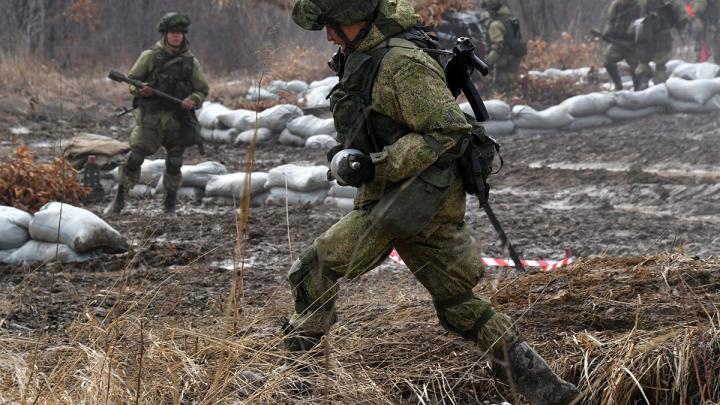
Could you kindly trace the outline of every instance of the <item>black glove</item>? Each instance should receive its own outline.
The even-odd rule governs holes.
[[[346,149],[334,155],[331,164],[331,170],[334,177],[340,185],[349,185],[355,187],[359,187],[364,183],[371,181],[374,177],[375,168],[371,158],[359,151],[354,149]]]
[[[338,144],[329,150],[326,154],[327,160],[328,162],[332,162],[334,156],[339,152],[344,149],[343,145],[342,144]]]

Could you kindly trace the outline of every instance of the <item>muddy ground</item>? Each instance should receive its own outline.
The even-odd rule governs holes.
[[[508,270],[491,269],[477,291],[491,297],[499,309],[516,318],[525,335],[568,378],[579,378],[582,348],[576,336],[586,332],[601,340],[626,335],[637,328],[652,336],[673,328],[708,324],[720,300],[720,262],[713,257],[720,253],[720,117],[713,115],[660,115],[606,128],[576,132],[516,134],[500,138],[505,166],[493,180],[492,205],[523,258],[561,259],[565,247],[584,260],[572,267],[549,274],[518,275]],[[223,321],[234,269],[242,267],[243,317],[252,314],[260,323],[246,332],[279,339],[278,327],[293,305],[284,277],[293,259],[317,236],[345,213],[334,207],[290,207],[287,220],[284,207],[263,207],[251,209],[244,263],[236,261],[236,212],[230,207],[183,205],[175,219],[160,215],[160,200],[131,201],[124,214],[108,221],[129,238],[132,248],[128,254],[97,259],[83,264],[23,269],[0,266],[0,339],[26,339],[28,343],[15,345],[17,354],[29,358],[36,338],[42,349],[78,344],[74,330],[78,323],[97,321],[104,325],[131,314],[158,326],[177,325],[190,329],[215,330]],[[339,352],[336,359],[380,386],[394,373],[417,367],[416,381],[429,379],[437,365],[449,361],[448,377],[458,380],[447,395],[427,394],[426,403],[448,402],[448,395],[458,403],[512,398],[489,382],[487,369],[474,350],[443,331],[435,319],[430,298],[402,267],[389,262],[362,279],[344,283],[334,342],[367,342],[363,352]],[[31,129],[31,134],[14,137],[17,142],[30,144],[41,160],[59,155],[59,143],[80,129],[126,139],[129,120],[117,121],[100,116],[78,125],[5,119],[0,122],[0,153],[5,156],[13,147],[9,129],[22,125]],[[324,163],[323,152],[272,145],[258,147],[254,163],[256,172],[294,161]],[[481,210],[470,202],[467,218],[483,256],[501,257],[495,234]],[[186,164],[216,159],[233,171],[245,169],[245,148],[211,145],[203,158],[193,149],[186,154]],[[421,396],[413,389],[394,384],[377,403],[418,403]],[[0,399],[17,400],[17,387]],[[426,360],[413,357],[414,349],[428,354]],[[348,403],[351,393],[329,401]],[[0,374],[0,390],[8,388],[8,380]],[[601,403],[597,396],[586,403]],[[100,213],[101,205],[88,208]],[[51,367],[39,364],[40,371]]]

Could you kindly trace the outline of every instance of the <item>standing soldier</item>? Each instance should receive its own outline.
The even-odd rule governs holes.
[[[181,185],[182,177],[181,170],[185,148],[197,144],[199,139],[199,126],[194,110],[203,103],[209,92],[209,88],[200,65],[189,49],[189,43],[186,37],[191,18],[184,14],[168,13],[162,19],[158,27],[163,36],[152,48],[143,52],[128,74],[129,78],[147,83],[143,88],[130,90],[135,98],[133,104],[139,108],[136,114],[136,126],[130,137],[131,150],[124,165],[120,166],[120,182],[114,200],[106,209],[106,214],[119,214],[124,206],[125,195],[130,188],[139,181],[141,166],[146,156],[153,154],[162,146],[166,149],[166,167],[163,177],[163,184],[166,191],[164,202],[164,211],[170,215],[175,211],[177,192]],[[153,88],[183,100],[181,106],[160,98],[153,96]]]
[[[634,21],[641,17],[642,9],[639,0],[614,0],[609,9],[607,21],[601,37],[610,43],[607,48],[604,55],[604,65],[615,86],[615,91],[623,90],[621,76],[616,64],[622,60],[626,60],[630,66],[634,89],[638,91],[640,83],[635,73],[638,63],[635,46],[635,37],[631,27]]]
[[[472,290],[484,272],[475,243],[464,220],[466,193],[458,169],[458,158],[463,154],[473,130],[448,88],[442,66],[422,49],[433,48],[433,42],[417,26],[417,16],[406,0],[295,0],[292,19],[306,30],[326,30],[328,40],[340,46],[339,57],[333,58],[341,81],[329,97],[340,144],[328,153],[333,174],[339,183],[359,187],[352,211],[314,241],[292,266],[288,274],[296,311],[284,329],[286,349],[298,353],[315,348],[337,318],[334,307],[340,278],[357,278],[381,264],[393,249],[397,249],[412,273],[432,296],[438,317],[445,328],[475,343],[482,353],[488,353],[496,366],[497,374],[534,404],[567,404],[579,394],[575,386],[559,378],[539,355],[521,338],[510,317],[493,310],[490,301],[474,294]]]
[[[518,77],[522,61],[527,52],[527,45],[521,34],[519,21],[511,12],[504,0],[483,0],[482,7],[487,10],[490,16],[488,22],[489,52],[486,57],[486,61],[494,68],[494,86],[496,90],[502,93],[508,98],[512,97],[513,87]]]
[[[692,16],[692,29],[695,36],[696,44],[696,50],[698,53],[698,61],[703,62],[713,56],[716,63],[720,62],[718,55],[720,51],[720,0],[692,0],[691,6]]]
[[[640,87],[646,88],[651,77],[655,84],[664,83],[669,77],[666,68],[666,63],[672,58],[674,49],[672,33],[673,29],[683,31],[689,20],[685,8],[675,0],[645,0],[644,17],[635,25],[636,39],[638,50],[639,64],[635,71],[641,82]],[[654,76],[649,62],[655,62],[656,68]]]

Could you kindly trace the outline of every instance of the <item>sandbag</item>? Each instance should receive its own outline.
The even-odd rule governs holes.
[[[258,112],[242,109],[238,109],[219,114],[218,117],[219,122],[226,128],[234,128],[240,131],[244,131],[255,126],[255,119]]]
[[[316,135],[308,138],[305,144],[305,148],[328,150],[339,144],[333,136],[327,135]]]
[[[277,142],[282,145],[290,146],[303,147],[305,146],[307,140],[305,138],[292,134],[288,129],[284,129],[278,138]]]
[[[150,199],[154,197],[155,191],[154,187],[142,184],[135,184],[128,192],[128,197],[136,199]],[[115,193],[117,189],[115,186]],[[162,185],[161,181],[159,184]]]
[[[200,135],[201,137],[204,142],[213,142],[213,136],[214,128],[202,127],[201,127],[200,131]]]
[[[29,224],[32,219],[32,215],[26,212],[13,207],[5,206],[0,206],[0,250],[6,250],[18,248],[27,242],[29,238],[28,228]]]
[[[3,260],[4,263],[14,265],[26,265],[31,264],[56,262],[65,263],[72,263],[83,262],[101,256],[103,252],[97,251],[88,252],[84,254],[80,254],[65,244],[51,243],[33,240],[30,240],[20,248],[15,250]]]
[[[199,203],[203,200],[205,193],[204,188],[196,187],[181,187],[177,192],[177,199],[181,201],[189,201]]]
[[[717,94],[720,94],[720,78],[709,79],[686,80],[674,77],[667,80],[666,85],[670,95],[677,100],[691,102],[702,105]]]
[[[491,136],[495,136],[508,135],[513,133],[515,129],[515,123],[511,120],[506,120],[498,121],[493,120],[482,123],[484,127],[487,134]]]
[[[674,59],[669,61],[666,63],[666,69],[667,73],[672,75],[677,68],[678,67],[686,63],[683,61],[678,59]]]
[[[83,168],[89,155],[95,155],[97,158],[97,163],[100,168],[104,170],[117,166],[117,161],[124,161],[124,155],[131,149],[128,141],[122,142],[106,136],[87,133],[80,133],[72,138],[63,149],[63,156],[68,160],[73,162],[73,166],[78,170]]]
[[[314,82],[311,83],[302,100],[305,103],[306,107],[312,108],[329,107],[330,102],[327,97],[334,86],[338,83],[339,79],[334,75],[323,80]]]
[[[196,116],[201,126],[205,128],[209,128],[213,129],[218,127],[220,124],[219,115],[227,113],[231,111],[226,107],[220,103],[204,102],[202,107],[196,111]]]
[[[218,162],[212,161],[204,162],[195,165],[185,165],[181,167],[182,180],[181,187],[196,187],[204,189],[210,179],[214,176],[227,174],[227,170],[225,166]],[[157,191],[164,194],[164,186],[162,178],[158,182]]]
[[[666,84],[659,84],[638,92],[632,91],[620,91],[615,93],[616,101],[616,106],[625,109],[643,109],[652,106],[665,106],[669,104],[670,100],[670,96]]]
[[[158,181],[163,174],[165,169],[165,159],[150,160],[146,159],[141,166],[141,171],[140,178],[138,182],[140,184],[144,184],[153,186],[157,185]],[[113,178],[117,182],[120,180],[119,175],[119,169],[117,168],[109,172]]]
[[[554,129],[561,128],[570,124],[573,120],[573,116],[569,114],[566,108],[562,106],[554,106],[539,112],[528,106],[515,106],[513,109],[513,117],[516,127],[530,129]]]
[[[246,173],[242,172],[216,176],[212,176],[205,187],[205,197],[220,197],[240,199],[243,194],[245,185]],[[251,196],[261,193],[265,191],[265,184],[268,178],[268,173],[262,172],[253,172],[250,177],[250,192]]]
[[[16,250],[17,249],[11,249],[7,250],[0,250],[0,263],[6,263],[6,259],[13,254]]]
[[[615,121],[634,119],[638,119],[652,115],[663,113],[665,111],[665,107],[659,106],[652,106],[640,109],[627,109],[616,106],[611,108],[605,113],[608,117]]]
[[[593,116],[604,114],[609,108],[615,104],[615,95],[608,93],[589,93],[591,94],[581,95],[569,98],[562,102],[560,105],[566,107],[568,112],[575,118]]]
[[[511,110],[510,106],[506,103],[500,100],[489,100],[484,102],[490,118],[490,120],[496,120],[500,121],[509,120],[511,117]],[[470,105],[467,101],[466,103],[459,104],[463,112],[473,117],[474,117],[474,113]]]
[[[279,100],[279,96],[266,89],[262,88],[258,88],[257,86],[252,86],[248,91],[245,98],[249,101],[274,101]]]
[[[707,62],[702,63],[683,63],[673,69],[671,76],[688,80],[711,79],[717,77],[720,72],[720,66]]]
[[[562,129],[571,130],[581,130],[583,129],[600,127],[609,125],[613,123],[613,120],[609,117],[605,115],[595,115],[577,118],[572,122],[572,123]]]
[[[276,187],[270,189],[270,194],[266,200],[265,203],[269,205],[285,205],[287,199],[287,204],[292,205],[322,205],[327,195],[327,190],[325,189],[310,191],[298,191],[290,189],[286,190],[285,188]]]
[[[242,204],[239,198],[223,197],[207,197],[203,199],[203,203],[208,205],[227,206],[238,207]],[[251,207],[259,207],[264,205],[266,200],[270,193],[265,191],[251,197],[250,204]]]
[[[256,144],[266,144],[272,142],[274,138],[273,133],[270,129],[264,128],[258,128],[257,131],[255,129],[251,129],[243,132],[237,135],[234,141],[234,145],[247,145],[251,143],[254,136]]]
[[[308,138],[315,135],[336,133],[333,118],[323,119],[310,115],[306,115],[290,121],[287,125],[287,129],[294,135],[303,137],[307,139]]]
[[[699,113],[715,113],[720,112],[720,95],[716,95],[703,104],[691,102],[677,100],[673,100],[670,105],[670,108],[673,112],[682,113],[694,114]]]
[[[301,80],[294,80],[286,82],[281,80],[275,80],[268,86],[268,90],[274,93],[280,91],[295,93],[303,93],[308,90],[309,84]]]
[[[233,143],[239,131],[239,130],[235,128],[225,129],[217,128],[213,130],[212,137],[212,143],[227,144]]]
[[[340,186],[335,180],[330,183],[332,184],[328,192],[328,196],[330,197],[343,198],[347,198],[354,199],[357,193],[357,188],[350,186]]]
[[[56,202],[50,202],[42,207],[34,216],[29,225],[29,233],[32,239],[40,241],[66,244],[78,253],[84,253],[99,249],[108,253],[119,253],[126,252],[128,248],[127,242],[120,234],[108,224],[90,211],[67,204],[63,204]]]
[[[289,122],[304,115],[303,111],[298,106],[290,104],[284,104],[280,105],[277,105],[265,110],[258,114],[258,127],[267,128],[276,133],[278,133],[284,129]],[[245,129],[255,129],[255,123],[253,120],[253,126]]]
[[[327,197],[324,201],[324,205],[335,206],[343,210],[350,211],[354,210],[354,199],[350,198]]]
[[[293,164],[287,164],[271,169],[268,173],[268,178],[265,187],[266,189],[279,188],[288,188],[297,191],[311,191],[320,189],[325,190],[331,185],[327,178],[328,167],[324,166],[300,166]]]

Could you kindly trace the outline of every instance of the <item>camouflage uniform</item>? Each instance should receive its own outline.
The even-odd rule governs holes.
[[[631,31],[631,26],[634,21],[640,18],[642,10],[639,0],[614,0],[609,9],[607,21],[602,35],[615,39],[634,44],[635,40],[634,35]],[[625,59],[630,66],[635,87],[639,87],[634,72],[638,64],[635,46],[629,47],[618,44],[611,43],[605,50],[604,59],[604,64],[609,74],[615,85],[616,90],[622,90],[622,84],[619,71],[618,72],[617,63]]]
[[[486,0],[482,5],[489,11],[490,15],[487,28],[490,50],[486,57],[486,61],[494,67],[494,88],[508,97],[512,96],[513,87],[518,78],[523,57],[512,50],[508,40],[509,31],[508,21],[514,18],[513,14],[508,7],[497,0]]]
[[[692,19],[692,28],[695,35],[696,43],[696,49],[698,52],[698,58],[700,58],[701,45],[705,44],[714,58],[716,63],[720,62],[720,58],[717,56],[720,51],[720,34],[719,30],[720,18],[720,1],[716,0],[693,0],[691,4],[694,17]]]
[[[120,169],[120,186],[115,199],[105,212],[110,213],[120,212],[124,203],[124,192],[139,181],[141,166],[146,156],[154,154],[163,146],[166,150],[166,169],[163,176],[163,184],[166,190],[165,208],[168,212],[174,210],[176,193],[182,182],[181,170],[185,148],[197,144],[200,138],[198,121],[193,111],[184,110],[175,103],[154,97],[139,97],[139,89],[131,89],[131,93],[135,96],[134,103],[138,108],[135,114],[136,126],[133,130],[130,137],[131,150],[125,163]],[[129,72],[128,77],[148,84],[152,88],[164,92],[182,100],[188,98],[193,100],[196,106],[200,106],[209,93],[209,87],[199,62],[190,51],[187,38],[177,51],[168,46],[165,33],[170,32],[186,32],[190,21],[187,16],[169,12],[164,18],[158,29],[165,35],[151,49],[144,51]]]
[[[672,58],[674,50],[672,33],[672,29],[683,30],[689,20],[684,7],[675,0],[645,0],[644,8],[645,14],[643,26],[637,36],[637,40],[639,64],[635,71],[645,87],[648,80],[652,77],[655,84],[664,83],[669,77],[665,65]],[[656,68],[654,76],[649,65],[651,61],[655,62]]]

